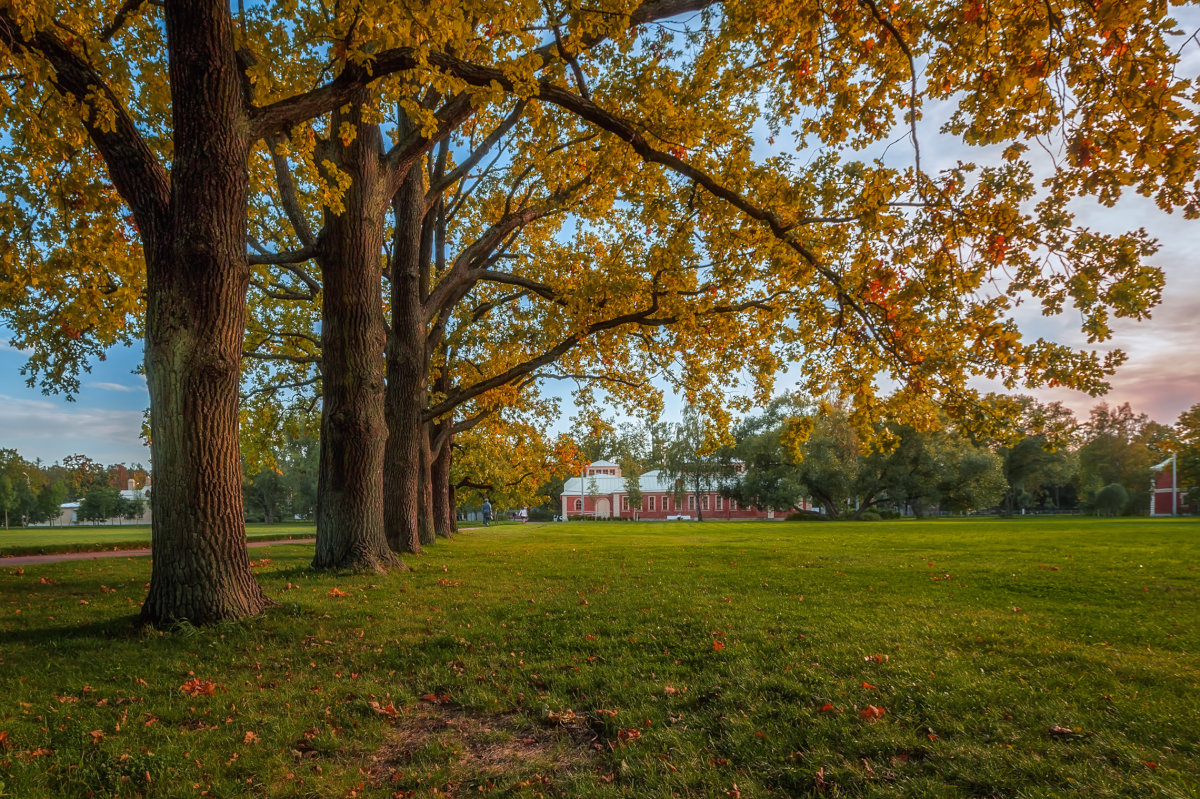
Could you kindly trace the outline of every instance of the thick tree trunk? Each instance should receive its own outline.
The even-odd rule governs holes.
[[[450,436],[445,436],[433,457],[430,473],[432,492],[434,531],[438,537],[450,538],[456,530],[456,509],[453,502],[450,480],[451,458]]]
[[[382,308],[380,255],[383,244],[383,216],[388,206],[379,163],[382,141],[377,125],[363,123],[362,112],[370,100],[365,90],[351,100],[348,113],[334,113],[334,159],[352,180],[343,197],[343,213],[328,213],[318,257],[322,272],[322,375],[323,401],[317,511],[317,537],[313,568],[382,572],[400,564],[387,542],[384,529],[383,468],[385,441],[383,353],[385,336]],[[343,144],[336,135],[344,121],[356,127],[355,139]]]
[[[386,414],[388,430],[384,472],[385,489],[388,499],[385,514],[385,526],[388,543],[399,552],[419,552],[422,544],[420,517],[421,441],[426,435],[422,415],[427,399],[426,329],[421,294],[421,233],[424,214],[424,179],[420,166],[413,166],[393,200],[395,230],[390,278],[392,322],[386,349],[387,363]]]
[[[151,448],[156,482],[151,496],[153,561],[149,592],[141,613],[143,620],[160,626],[184,619],[199,625],[260,613],[270,602],[252,575],[246,546],[238,439],[238,386],[249,272],[245,255],[249,150],[228,4],[204,0],[182,0],[166,4],[166,29],[169,42],[174,140],[170,209],[162,236],[147,235],[146,368],[151,407]]]

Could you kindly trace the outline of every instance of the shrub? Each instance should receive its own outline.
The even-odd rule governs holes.
[[[531,507],[528,512],[528,521],[546,522],[553,521],[556,515],[552,510],[540,506],[538,507]]]
[[[786,517],[786,521],[822,521],[828,518],[824,515],[814,511],[804,510],[790,512]]]
[[[1118,483],[1113,483],[1104,487],[1096,494],[1093,504],[1096,514],[1104,516],[1113,516],[1122,512],[1129,501],[1129,495],[1124,486]]]
[[[857,515],[856,519],[860,521],[879,521],[883,518],[880,513],[874,510],[866,510],[861,512]]]

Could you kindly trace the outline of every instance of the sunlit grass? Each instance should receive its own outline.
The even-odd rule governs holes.
[[[280,604],[262,618],[200,631],[184,625],[165,634],[133,626],[150,568],[145,558],[0,569],[0,731],[8,732],[0,764],[5,795],[242,796],[316,797],[499,794],[577,796],[1195,796],[1200,779],[1200,523],[1190,520],[1072,520],[803,524],[716,523],[518,525],[471,531],[407,561],[414,571],[379,578],[309,572],[310,547],[283,545],[253,552],[258,577]]]

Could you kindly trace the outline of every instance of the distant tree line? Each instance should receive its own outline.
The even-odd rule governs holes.
[[[133,480],[137,486],[143,486],[150,474],[141,463],[130,465],[120,463],[106,466],[84,455],[74,454],[48,466],[39,459],[27,460],[14,449],[0,449],[0,510],[3,514],[5,527],[49,523],[59,516],[61,505],[67,502],[79,502],[78,520],[96,522],[117,518],[135,519],[145,512],[145,502],[139,498],[131,500],[121,496],[120,491],[128,486],[128,481]]]
[[[1017,430],[1003,438],[958,427],[935,415],[926,426],[881,423],[867,432],[855,428],[848,413],[837,404],[784,396],[732,426],[727,441],[711,437],[696,414],[686,410],[681,424],[637,423],[597,428],[580,444],[586,459],[611,459],[621,465],[631,506],[639,504],[638,476],[651,469],[661,469],[680,494],[717,490],[744,505],[788,513],[810,502],[826,518],[872,518],[902,513],[919,517],[938,512],[994,511],[1007,515],[1035,512],[1087,512],[1102,516],[1148,514],[1153,466],[1176,453],[1179,485],[1188,490],[1191,503],[1200,502],[1200,403],[1183,413],[1173,427],[1134,413],[1129,404],[1095,406],[1082,422],[1059,402],[1043,403],[1029,397],[991,397],[992,402],[1017,404]],[[561,483],[544,490],[561,494]]]

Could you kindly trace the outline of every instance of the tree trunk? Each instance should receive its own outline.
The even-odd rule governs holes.
[[[322,376],[323,400],[318,484],[317,537],[313,568],[382,572],[400,564],[386,540],[384,525],[383,463],[387,429],[384,416],[383,354],[385,335],[382,311],[380,254],[383,246],[383,215],[387,207],[379,160],[383,142],[377,125],[363,123],[362,114],[371,99],[365,90],[355,94],[346,113],[335,112],[332,122],[334,159],[352,180],[343,197],[343,213],[327,213],[318,259],[322,269]],[[345,144],[336,133],[346,121],[357,130],[353,140]]]
[[[411,168],[393,202],[395,229],[390,277],[392,322],[387,344],[386,418],[389,432],[385,457],[384,480],[388,501],[385,514],[386,539],[393,549],[402,552],[419,552],[422,544],[420,517],[421,440],[425,435],[422,413],[427,399],[427,367],[424,316],[421,293],[421,233],[424,214],[424,178],[418,165]]]
[[[420,540],[423,545],[429,545],[435,543],[436,537],[434,514],[432,472],[432,455],[430,445],[430,438],[431,426],[423,423],[421,427],[420,442],[420,478],[419,515],[418,519]]]
[[[249,272],[245,254],[249,149],[228,4],[202,0],[181,0],[166,5],[174,142],[169,211],[161,231],[144,231],[147,263],[146,367],[151,409],[151,449],[155,472],[152,530],[153,561],[149,592],[140,614],[143,620],[160,626],[183,619],[199,625],[257,614],[271,603],[252,575],[246,545],[238,438],[238,391]]]
[[[446,435],[434,455],[430,472],[432,488],[433,515],[435,534],[439,537],[450,538],[456,530],[456,510],[452,497],[452,487],[450,483],[451,453],[451,437]]]

